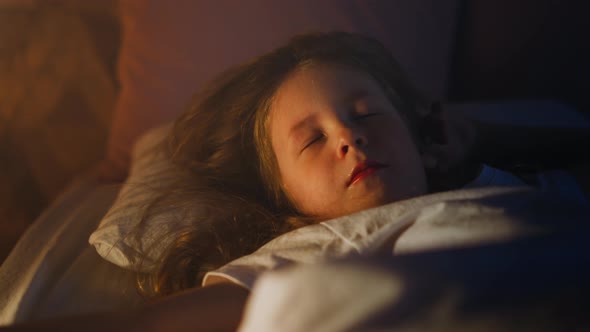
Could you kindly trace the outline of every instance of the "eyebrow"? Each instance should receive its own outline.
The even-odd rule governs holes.
[[[314,113],[307,116],[292,127],[289,131],[288,138],[293,137],[294,133],[300,130],[306,126],[318,116]]]
[[[344,97],[340,102],[345,104],[364,98],[371,96],[371,95],[367,90],[363,89],[356,89],[351,92]],[[294,133],[298,131],[307,126],[309,122],[313,121],[317,116],[315,113],[307,116],[296,124],[290,129],[288,134],[288,138],[292,137]]]

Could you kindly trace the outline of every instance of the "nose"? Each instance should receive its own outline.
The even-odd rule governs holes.
[[[366,135],[358,130],[351,128],[343,128],[341,131],[338,147],[337,149],[338,157],[343,158],[349,152],[351,148],[355,149],[359,149],[367,145],[368,141]]]

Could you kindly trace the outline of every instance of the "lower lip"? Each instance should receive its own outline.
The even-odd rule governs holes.
[[[376,172],[376,171],[380,169],[381,168],[377,168],[371,167],[372,168],[368,168],[361,172],[356,175],[350,185],[352,185],[369,176]]]

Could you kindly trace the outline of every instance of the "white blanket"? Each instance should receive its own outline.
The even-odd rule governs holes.
[[[331,221],[280,237],[253,254],[237,260],[220,269],[216,274],[237,280],[247,287],[253,286],[240,332],[359,331],[527,331],[588,330],[590,322],[587,318],[587,300],[590,295],[590,254],[588,241],[590,214],[587,206],[536,191],[513,188],[484,188],[436,194],[392,204]]]
[[[240,270],[239,282],[251,286],[260,273],[276,269],[289,262],[321,262],[334,255],[326,255],[325,249],[340,256],[376,253],[381,247],[398,254],[493,242],[571,226],[579,215],[573,207],[557,203],[526,189],[483,189],[436,194],[423,197],[415,201],[399,202],[302,229],[272,241],[255,255],[239,259],[218,271],[232,276],[232,269]],[[0,268],[0,326],[50,316],[133,307],[141,302],[135,290],[133,274],[102,259],[87,242],[88,236],[96,227],[116,196],[120,186],[101,186],[87,180],[74,184],[32,225]],[[376,286],[379,280],[392,289],[398,288],[389,277],[384,279],[370,270],[349,275],[351,280],[374,280]],[[365,296],[372,302],[360,307],[368,309],[380,306],[380,296]],[[270,318],[268,309],[249,311],[247,318],[254,314]],[[273,314],[279,314],[275,323],[282,321],[281,307],[276,306]],[[263,300],[273,304],[273,298],[263,295]],[[346,296],[355,296],[354,289],[347,290]],[[391,298],[392,293],[383,288],[383,294]],[[268,294],[254,290],[254,299],[261,299],[255,294]],[[327,236],[328,242],[321,244],[321,236]],[[353,317],[339,311],[339,317]],[[340,274],[339,269],[328,273]],[[398,231],[405,235],[397,238]],[[345,225],[363,227],[340,227]]]
[[[204,284],[214,283],[221,278],[232,281],[250,289],[262,273],[298,263],[313,264],[353,255],[369,255],[381,252],[401,254],[470,246],[509,240],[520,237],[550,232],[565,228],[582,218],[580,211],[588,209],[577,202],[553,193],[538,191],[528,187],[489,187],[457,190],[427,195],[393,203],[298,229],[274,239],[252,254],[238,259],[205,276]]]

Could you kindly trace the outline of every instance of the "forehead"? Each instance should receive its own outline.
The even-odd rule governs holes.
[[[270,119],[271,126],[286,126],[303,118],[311,113],[319,111],[327,106],[345,102],[349,99],[359,98],[367,95],[385,99],[383,90],[374,78],[367,73],[353,67],[339,64],[313,64],[296,69],[278,88],[271,106]]]

